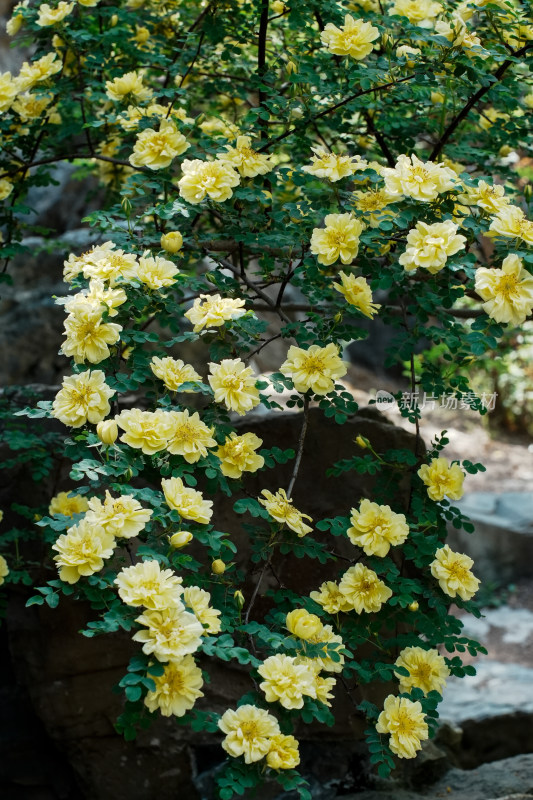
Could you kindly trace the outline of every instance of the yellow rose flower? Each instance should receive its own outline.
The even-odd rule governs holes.
[[[65,331],[66,337],[61,350],[64,355],[73,357],[76,363],[82,363],[86,361],[93,363],[98,363],[109,357],[110,353],[109,346],[119,341],[122,327],[115,323],[102,322],[102,311],[89,304],[80,305],[76,309],[75,313],[69,314],[65,321]]]
[[[245,414],[259,404],[260,400],[255,378],[251,367],[246,367],[243,361],[239,359],[225,359],[219,364],[209,363],[210,372],[208,380],[214,392],[215,402],[224,404],[228,410],[234,411],[241,416]]]
[[[339,651],[345,647],[343,641],[340,635],[334,633],[331,625],[323,625],[321,631],[308,640],[313,644],[323,644],[328,646],[324,648],[323,655],[312,659],[316,663],[319,668],[328,672],[333,672],[337,673],[342,672],[345,660],[344,655]],[[327,653],[332,649],[336,652],[337,660]]]
[[[47,3],[40,3],[36,24],[41,27],[51,26],[61,21],[72,12],[75,3],[69,3],[64,0],[60,0],[57,6],[53,8]]]
[[[443,592],[451,597],[459,596],[464,601],[470,600],[478,590],[480,581],[471,571],[474,562],[469,556],[452,551],[447,544],[436,551],[435,558],[430,565],[431,573],[438,582]]]
[[[293,346],[289,348],[286,361],[280,367],[280,373],[291,377],[294,386],[297,391],[304,393],[310,390],[318,395],[326,395],[334,389],[334,381],[347,373],[347,363],[340,359],[338,346],[331,343],[324,347],[313,345],[307,350]]]
[[[391,14],[395,14],[406,17],[411,23],[424,28],[432,28],[436,17],[444,10],[441,4],[432,0],[396,0],[388,12]]]
[[[132,71],[124,74],[115,78],[111,81],[106,81],[105,87],[107,96],[114,101],[122,101],[126,99],[130,100],[134,99],[138,104],[149,100],[152,95],[152,91],[143,84],[142,76],[136,72]]]
[[[100,370],[88,370],[80,374],[69,376],[63,379],[62,387],[54,399],[52,407],[52,415],[66,425],[74,428],[82,426],[88,422],[96,424],[109,414],[110,410],[109,400],[116,392],[105,383],[105,373]]]
[[[266,659],[258,668],[258,673],[264,680],[259,684],[259,688],[264,692],[267,702],[278,702],[286,709],[298,709],[303,708],[305,695],[316,699],[316,693],[314,675],[314,671],[305,664],[298,664],[296,658],[282,654],[277,654]]]
[[[6,560],[4,556],[0,555],[0,586],[5,582],[5,578],[9,575],[9,568]]]
[[[0,181],[0,201],[5,200],[11,193],[13,189],[13,185],[11,181],[6,178],[2,178]]]
[[[467,205],[477,205],[490,214],[497,214],[504,208],[510,204],[510,199],[505,196],[505,190],[504,186],[496,184],[492,186],[481,179],[476,187],[467,187],[465,193],[459,196],[459,201]]]
[[[290,633],[304,640],[310,640],[314,637],[319,636],[323,629],[323,625],[319,617],[310,613],[304,609],[294,609],[286,615],[286,626]]]
[[[359,615],[363,612],[372,613],[378,612],[383,604],[392,596],[392,590],[381,581],[376,573],[361,563],[359,563],[346,570],[339,583],[339,590]]]
[[[106,310],[109,317],[113,317],[117,315],[117,309],[127,301],[127,296],[125,291],[121,289],[106,288],[104,281],[98,278],[91,278],[88,291],[79,292],[73,296],[67,298],[65,304],[65,310],[70,314],[76,314],[79,308],[83,314],[83,306],[90,305],[101,314]]]
[[[232,757],[244,756],[245,763],[249,764],[260,760],[266,756],[270,749],[272,737],[279,735],[280,731],[277,720],[265,710],[248,704],[241,706],[235,710],[229,709],[224,713],[218,723],[219,727],[226,736],[222,743],[223,749]]]
[[[423,222],[418,222],[415,228],[409,231],[407,238],[407,250],[399,257],[399,262],[407,271],[411,271],[419,267],[427,269],[431,274],[435,274],[446,266],[447,258],[465,247],[466,237],[457,234],[458,226],[449,219],[444,222],[430,224]]]
[[[326,581],[320,586],[318,591],[311,591],[310,598],[323,607],[325,611],[331,614],[336,614],[340,612],[346,612],[352,610],[353,607],[340,590],[338,584],[332,581]]]
[[[113,242],[108,241],[91,249],[80,257],[70,257],[65,264],[64,278],[68,281],[82,270],[84,278],[90,279],[94,278],[107,281],[112,288],[119,279],[127,280],[136,277],[138,267],[136,255],[127,253],[120,249],[116,250]]]
[[[318,257],[318,262],[327,267],[340,259],[343,264],[350,264],[355,258],[358,252],[360,235],[364,229],[364,225],[350,213],[330,214],[325,217],[325,228],[314,228],[311,239],[311,252]]]
[[[212,508],[213,502],[204,499],[202,493],[185,486],[180,478],[173,477],[162,481],[162,486],[166,502],[169,507],[178,511],[181,517],[202,524],[208,524],[213,513]]]
[[[501,269],[478,268],[476,272],[475,290],[484,301],[483,308],[489,316],[497,322],[521,325],[531,313],[533,309],[533,275],[524,268],[522,260],[515,254],[510,254],[504,259]]]
[[[143,452],[148,455],[152,455],[162,450],[166,447],[168,439],[169,423],[168,413],[161,410],[151,412],[138,409],[130,409],[121,412],[116,418],[117,425],[125,432],[119,439],[124,443]]]
[[[216,447],[217,443],[212,437],[214,430],[205,425],[197,412],[191,414],[187,409],[183,411],[168,411],[168,441],[166,448],[170,453],[181,455],[189,463],[194,463],[208,455],[208,448]]]
[[[153,257],[149,256],[149,250],[139,260],[135,276],[139,280],[150,289],[157,290],[171,286],[176,282],[179,271],[175,264],[169,260],[159,256]]]
[[[128,539],[138,535],[149,521],[153,513],[151,509],[144,508],[136,499],[129,495],[123,495],[115,498],[106,490],[104,503],[96,497],[89,498],[86,520],[102,526],[115,537]]]
[[[398,196],[390,193],[384,188],[376,189],[358,190],[353,193],[354,203],[355,208],[363,214],[370,227],[375,228],[379,226],[384,217],[393,215],[394,211],[385,207],[399,200]]]
[[[17,78],[17,83],[20,91],[25,91],[33,87],[36,83],[46,80],[54,74],[58,72],[62,69],[62,61],[54,51],[43,56],[36,61],[31,63],[25,62],[22,65]]]
[[[150,363],[150,367],[155,376],[162,380],[168,390],[175,392],[179,390],[182,385],[187,382],[202,382],[202,378],[191,365],[186,364],[181,360],[169,357],[159,358],[154,356]],[[193,389],[186,389],[185,392],[193,392]]]
[[[463,488],[464,474],[458,464],[454,464],[450,466],[445,458],[441,457],[432,460],[429,465],[425,464],[421,466],[417,473],[427,487],[428,495],[430,499],[436,502],[442,501],[446,496],[453,500],[457,500],[461,498],[464,492]]]
[[[336,182],[345,177],[352,175],[358,170],[363,170],[369,165],[366,161],[357,155],[353,157],[346,155],[339,155],[332,152],[328,152],[325,148],[318,146],[310,148],[313,150],[312,164],[302,167],[302,171],[317,176],[315,177],[325,178],[332,182]]]
[[[243,472],[255,472],[264,466],[264,458],[255,452],[264,442],[253,433],[246,433],[239,436],[233,431],[225,440],[224,444],[217,449],[216,454],[220,461],[220,469],[223,475],[234,479],[238,479],[242,476]]]
[[[143,702],[151,712],[160,711],[162,715],[168,717],[172,715],[180,717],[193,708],[197,699],[204,696],[201,690],[203,683],[202,673],[191,655],[187,655],[176,662],[171,662],[166,665],[162,676],[153,676],[152,678],[156,686],[155,690],[149,690]]]
[[[528,220],[520,207],[510,205],[503,208],[501,208],[491,223],[489,230],[486,235],[494,237],[499,236],[521,239],[528,245],[533,245],[533,221]]]
[[[182,249],[183,243],[183,235],[178,231],[173,231],[162,234],[160,242],[162,249],[172,254],[176,254]]]
[[[53,558],[59,569],[59,578],[70,584],[74,584],[83,576],[89,576],[102,569],[104,565],[104,560],[112,556],[116,543],[113,535],[100,526],[84,518],[78,524],[68,529],[66,533],[60,536],[51,548],[59,553]]]
[[[194,325],[193,332],[197,333],[206,328],[223,326],[225,322],[242,317],[246,312],[244,307],[245,301],[239,298],[222,298],[220,294],[210,295],[203,294],[194,300],[193,306],[183,315]]]
[[[147,560],[122,569],[118,574],[114,581],[121,599],[126,604],[133,607],[143,606],[151,610],[163,610],[167,608],[173,608],[184,610],[182,599],[183,590],[182,579],[174,574],[170,568],[162,570],[158,561],[154,560]]]
[[[259,153],[251,148],[251,137],[241,135],[237,137],[235,148],[226,144],[226,152],[217,155],[217,159],[222,163],[229,166],[237,171],[243,177],[252,177],[265,174],[273,169],[270,156]]]
[[[390,694],[385,700],[384,708],[379,717],[376,726],[377,733],[390,734],[389,747],[399,758],[414,758],[422,746],[421,742],[429,738],[428,728],[420,702],[414,702],[406,698],[398,698]]]
[[[193,538],[193,534],[188,531],[180,530],[173,534],[169,538],[169,543],[171,547],[175,549],[179,549],[187,545]]]
[[[312,528],[305,524],[303,520],[306,519],[313,521],[311,517],[297,510],[290,500],[283,489],[279,489],[275,494],[265,489],[261,493],[265,498],[258,498],[260,503],[265,507],[271,517],[278,522],[286,524],[292,530],[297,533],[300,538],[312,531]]]
[[[494,123],[500,120],[507,122],[510,118],[509,114],[499,111],[492,107],[485,108],[478,118],[478,124],[481,129],[486,131],[490,129]]]
[[[381,172],[385,180],[385,188],[393,196],[400,200],[402,196],[410,197],[421,202],[430,202],[437,198],[439,194],[455,188],[457,181],[457,177],[454,171],[448,167],[428,161],[422,163],[415,154],[410,157],[406,155],[400,155],[394,168],[382,167]]]
[[[221,622],[220,618],[221,612],[210,605],[211,600],[211,596],[209,592],[196,586],[184,588],[183,599],[185,603],[192,611],[203,626],[205,635],[214,635],[219,633],[221,629]]]
[[[168,167],[177,156],[183,154],[190,146],[183,134],[179,132],[174,122],[169,119],[162,119],[159,125],[159,130],[148,128],[138,133],[133,152],[129,159],[132,166],[137,168],[146,167],[152,170],[156,170]]]
[[[6,32],[11,37],[16,35],[24,24],[24,18],[21,12],[21,10],[28,7],[29,0],[23,0],[23,2],[17,3],[13,8],[11,17],[6,24]]]
[[[298,742],[293,735],[285,735],[280,733],[270,738],[270,748],[266,756],[267,765],[272,769],[278,770],[283,769],[293,769],[299,765],[300,761],[300,757],[298,747]]]
[[[141,642],[143,652],[147,655],[154,655],[160,662],[177,661],[184,656],[196,652],[202,643],[201,637],[203,633],[202,625],[193,614],[188,612],[180,603],[180,607],[170,607],[160,610],[147,610],[135,621],[146,628],[139,631],[132,637],[134,641]]]
[[[49,507],[49,514],[53,516],[57,514],[72,517],[76,514],[84,513],[89,508],[87,498],[81,495],[72,495],[66,492],[60,492],[51,499]]]
[[[416,57],[422,54],[420,48],[414,48],[407,45],[403,45],[396,48],[396,58],[402,58],[402,57],[406,59],[406,66],[411,69],[415,66],[416,62]],[[433,92],[432,95],[432,102],[434,102],[433,99]]]
[[[332,23],[327,23],[321,34],[321,41],[334,55],[349,56],[356,60],[361,60],[370,54],[373,49],[373,42],[380,37],[379,30],[363,20],[357,20],[347,13],[344,19],[344,25],[339,28]]]
[[[108,446],[113,444],[116,440],[118,436],[118,427],[116,421],[113,419],[100,421],[96,426],[96,430],[98,437],[102,443]]]
[[[431,691],[436,691],[442,694],[450,673],[444,658],[434,649],[427,650],[417,646],[411,646],[403,649],[396,660],[395,665],[408,670],[408,676],[398,674],[401,692],[409,693],[412,688],[420,688],[426,695]]]
[[[20,84],[12,76],[10,72],[0,73],[0,113],[7,111],[11,106],[20,89]]]
[[[369,285],[367,281],[364,277],[356,277],[352,275],[348,275],[341,271],[338,276],[341,278],[341,283],[333,283],[333,287],[344,296],[348,304],[353,306],[370,319],[376,314],[381,306],[372,302],[372,293]]]
[[[367,499],[363,499],[360,504],[359,510],[351,509],[351,519],[352,527],[348,528],[347,535],[352,543],[362,548],[367,555],[375,555],[382,557],[387,555],[391,546],[400,545],[406,540],[409,533],[409,528],[404,515],[392,511],[388,505],[380,505]]]
[[[233,196],[232,189],[240,184],[239,174],[230,166],[218,160],[214,161],[189,160],[185,159],[182,164],[183,176],[178,182],[180,196],[193,205],[201,202],[207,197],[215,202],[223,202]]]

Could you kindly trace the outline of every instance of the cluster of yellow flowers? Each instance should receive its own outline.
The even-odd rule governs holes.
[[[273,769],[291,769],[297,766],[300,762],[297,739],[290,735],[285,735],[281,733],[278,722],[274,716],[265,710],[250,704],[240,706],[235,710],[229,709],[223,714],[218,724],[220,729],[225,735],[222,746],[229,755],[236,758],[242,756],[246,764],[254,763],[266,757],[266,764]]]

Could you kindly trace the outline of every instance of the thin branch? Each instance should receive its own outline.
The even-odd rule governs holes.
[[[286,494],[290,500],[292,493],[298,474],[301,462],[305,440],[308,425],[309,409],[309,398],[304,394],[304,416],[300,433],[297,452],[293,471]]]

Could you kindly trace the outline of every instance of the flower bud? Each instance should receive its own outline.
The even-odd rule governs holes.
[[[212,562],[211,568],[213,573],[217,575],[222,575],[225,571],[226,565],[221,559],[217,559]]]
[[[299,72],[298,71],[298,65],[292,60],[288,60],[286,66],[286,70],[289,75],[293,73]]]
[[[413,612],[418,610],[419,608],[419,604],[417,601],[413,601],[413,602],[409,604],[408,609]]]
[[[182,530],[175,533],[169,537],[169,542],[172,548],[178,549],[185,546],[192,540],[193,536],[191,532]]]
[[[286,627],[291,633],[300,638],[306,640],[310,639],[321,632],[323,626],[319,617],[306,611],[305,609],[295,609],[288,613],[286,619]]]
[[[106,445],[112,445],[116,440],[118,436],[118,427],[116,422],[113,418],[108,420],[105,420],[98,423],[96,429],[97,434],[101,442]]]
[[[160,242],[162,248],[169,253],[174,254],[179,252],[183,245],[183,239],[182,234],[178,231],[172,231],[167,233],[162,234]]]
[[[150,32],[147,27],[141,26],[136,26],[136,30],[135,39],[137,43],[142,44],[146,42],[150,37]]]
[[[239,609],[242,609],[245,603],[245,599],[243,594],[240,590],[236,590],[234,593],[234,598],[235,602]]]
[[[114,27],[117,25],[118,21],[118,16],[117,14],[113,14],[109,21],[110,27]]]
[[[508,145],[504,145],[500,148],[499,153],[499,157],[504,157],[508,156],[511,152],[512,148]]]
[[[280,14],[284,13],[287,9],[285,3],[281,0],[273,0],[271,7],[272,11],[276,14]]]
[[[355,442],[360,448],[365,449],[369,448],[370,444],[369,440],[361,435],[358,435],[355,440]]]
[[[4,514],[3,510],[0,509],[0,523],[3,519]]]

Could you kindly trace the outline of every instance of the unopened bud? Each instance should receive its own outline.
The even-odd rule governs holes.
[[[298,72],[298,65],[292,60],[288,60],[288,61],[286,65],[286,70],[288,74],[292,74]]]
[[[182,548],[188,544],[192,540],[193,536],[192,532],[186,531],[178,531],[169,537],[169,542],[171,546],[176,549]]]
[[[369,440],[361,435],[358,435],[355,440],[355,442],[360,448],[365,449],[369,448],[370,444]]]
[[[166,233],[162,234],[160,242],[162,248],[169,253],[174,254],[180,251],[183,245],[183,238],[181,233],[177,231],[173,231]]]
[[[245,599],[243,594],[240,590],[236,590],[234,593],[234,598],[235,602],[239,609],[242,609],[245,603]]]
[[[419,604],[417,601],[413,601],[413,602],[409,604],[408,609],[413,612],[418,610],[419,608]]]
[[[118,21],[118,15],[114,13],[110,19],[110,27],[114,27],[117,25]]]
[[[226,565],[221,559],[217,559],[212,562],[211,568],[213,573],[217,575],[222,575],[225,571]]]
[[[97,434],[101,442],[106,445],[112,445],[116,440],[118,436],[118,427],[116,422],[113,418],[108,420],[105,420],[98,423],[96,429]]]

